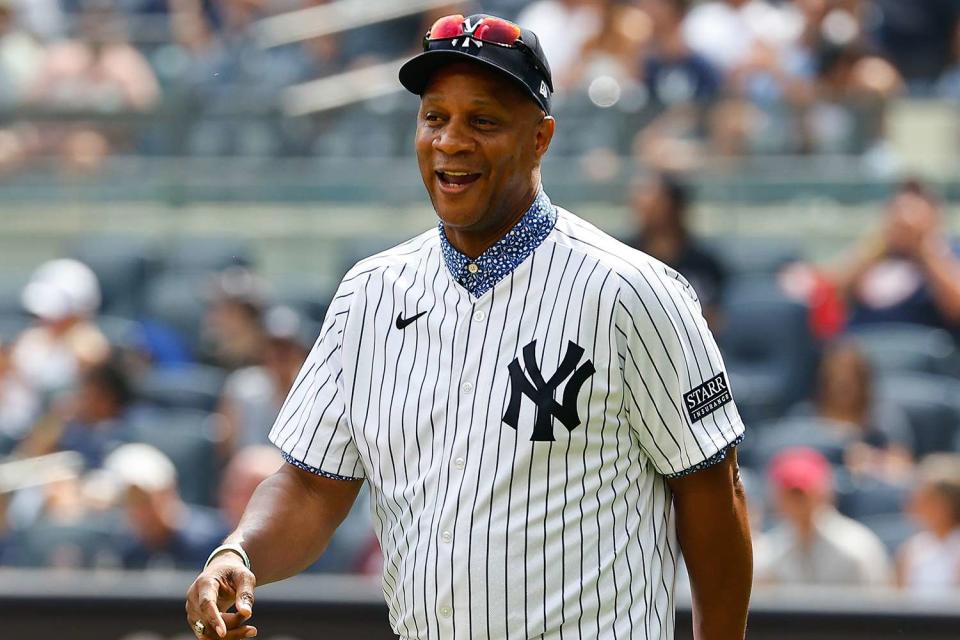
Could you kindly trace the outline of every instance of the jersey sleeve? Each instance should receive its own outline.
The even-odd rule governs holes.
[[[345,279],[332,300],[319,336],[296,378],[269,434],[269,440],[279,447],[285,460],[289,463],[318,475],[335,479],[347,480],[362,479],[364,475],[359,453],[353,437],[347,414],[341,362],[343,335],[348,323],[353,295]]]
[[[644,265],[623,280],[615,321],[618,355],[622,367],[625,401],[628,419],[649,459],[660,474],[669,477],[683,476],[721,461],[728,450],[743,440],[744,426],[734,403],[728,379],[718,347],[703,317],[698,299],[692,288],[679,274],[659,263]]]

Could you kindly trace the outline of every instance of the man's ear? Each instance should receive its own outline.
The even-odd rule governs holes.
[[[537,127],[536,134],[536,143],[535,152],[538,159],[543,157],[548,149],[555,131],[556,121],[553,116],[545,115],[540,121]]]

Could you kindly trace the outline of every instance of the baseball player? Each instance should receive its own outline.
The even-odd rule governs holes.
[[[420,98],[415,150],[424,182],[439,219],[439,227],[357,264],[341,281],[320,334],[269,434],[288,464],[259,487],[236,531],[217,549],[187,594],[187,621],[198,637],[249,637],[254,585],[295,575],[316,560],[349,510],[363,481],[370,485],[373,522],[384,553],[383,587],[393,631],[402,638],[624,638],[673,639],[675,577],[682,552],[691,579],[697,640],[743,639],[751,579],[751,546],[734,448],[744,435],[717,346],[705,325],[695,293],[679,274],[641,252],[629,248],[551,202],[541,185],[540,164],[554,133],[551,74],[536,35],[498,17],[454,15],[438,20],[424,39],[424,51],[400,69],[400,82]]]

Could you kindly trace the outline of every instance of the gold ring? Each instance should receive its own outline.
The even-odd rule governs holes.
[[[205,632],[205,626],[203,622],[198,619],[193,625],[193,629],[198,638],[203,636]]]

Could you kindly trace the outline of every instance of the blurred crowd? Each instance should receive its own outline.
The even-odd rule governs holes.
[[[891,101],[905,95],[960,100],[960,8],[951,0],[475,0],[265,49],[257,39],[258,22],[268,16],[329,3],[324,0],[0,0],[0,108],[5,114],[0,135],[0,173],[27,169],[52,156],[71,172],[95,171],[111,153],[271,156],[356,153],[379,115],[333,112],[302,118],[282,118],[278,99],[285,87],[413,53],[435,17],[448,13],[485,10],[512,18],[540,34],[558,88],[557,109],[571,125],[606,120],[573,135],[567,154],[576,155],[599,148],[637,155],[650,165],[667,170],[693,169],[708,159],[729,159],[755,154],[859,154],[880,171],[896,162],[887,140],[886,117]],[[404,136],[385,133],[377,139],[379,153],[409,153]],[[406,118],[388,119],[393,128],[407,126]]]
[[[39,265],[26,281],[0,295],[0,565],[196,569],[237,521],[256,485],[282,463],[266,434],[317,333],[330,294],[302,283],[268,283],[258,274],[252,248],[227,237],[193,237],[162,246],[140,237],[92,237],[64,249],[65,257]],[[750,430],[739,451],[755,529],[757,582],[767,584],[894,586],[930,594],[960,588],[960,249],[943,228],[944,205],[934,188],[915,178],[897,184],[878,216],[879,223],[835,262],[815,265],[790,247],[753,246],[741,238],[700,238],[691,229],[695,192],[677,174],[648,172],[636,179],[629,202],[634,232],[623,240],[678,269],[695,288],[724,355],[734,396]],[[365,494],[313,570],[377,574],[381,558],[371,529]]]

